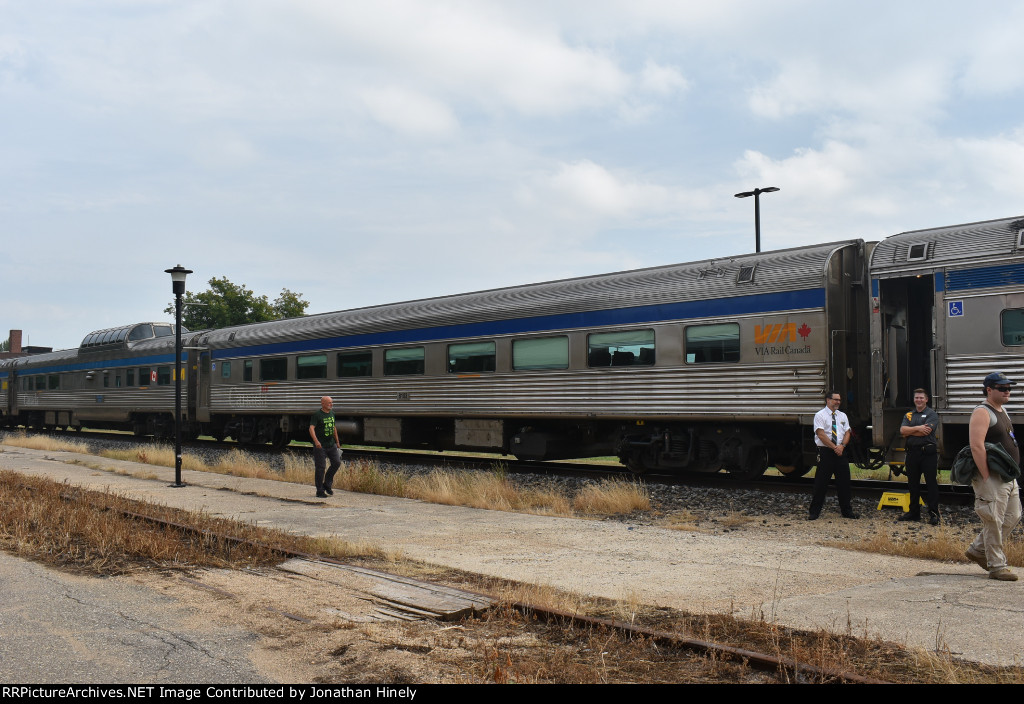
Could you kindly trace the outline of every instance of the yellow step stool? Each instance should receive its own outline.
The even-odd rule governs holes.
[[[876,510],[880,510],[884,507],[898,507],[902,509],[905,514],[910,511],[910,492],[884,492]],[[925,505],[923,497],[919,497],[919,502],[921,506]]]

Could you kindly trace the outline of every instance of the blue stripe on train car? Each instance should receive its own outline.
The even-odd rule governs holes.
[[[284,342],[216,350],[211,353],[214,359],[242,356],[256,356],[373,345],[428,342],[444,339],[472,338],[491,335],[521,334],[570,329],[594,328],[612,325],[653,324],[664,321],[749,314],[767,313],[825,307],[825,288],[803,290],[644,306],[482,322]]]
[[[1024,284],[1024,264],[1010,264],[1005,265],[946,271],[945,276],[945,288],[950,291],[978,288],[985,288]]]
[[[174,365],[174,354],[167,354],[147,357],[123,358],[108,360],[95,360],[88,362],[76,362],[42,367],[20,368],[19,373],[24,376],[39,374],[99,369],[157,365],[161,364]],[[187,355],[183,353],[181,359],[183,363],[187,362]]]

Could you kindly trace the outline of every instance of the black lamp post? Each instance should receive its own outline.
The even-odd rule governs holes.
[[[175,416],[174,420],[175,432],[175,482],[172,487],[184,487],[181,477],[182,451],[181,446],[181,387],[182,369],[181,360],[182,348],[181,333],[182,297],[185,291],[185,282],[187,275],[194,273],[178,264],[172,269],[164,270],[172,277],[172,290],[175,296]]]
[[[756,188],[752,191],[745,192],[734,194],[738,198],[755,197],[755,243],[756,247],[755,251],[759,253],[761,251],[760,242],[760,226],[759,203],[759,194],[779,191],[780,189],[776,187],[767,187],[765,188]]]

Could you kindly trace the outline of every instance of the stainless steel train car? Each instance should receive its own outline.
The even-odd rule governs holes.
[[[62,428],[86,426],[96,428],[130,429],[141,435],[168,435],[173,425],[174,398],[173,393],[174,348],[173,326],[165,323],[141,323],[89,333],[78,348],[7,360],[0,367],[0,374],[7,374],[5,387],[7,422],[33,428]]]
[[[752,477],[771,464],[798,475],[813,466],[812,420],[827,389],[840,390],[857,437],[852,459],[862,464],[883,462],[915,386],[930,389],[943,422],[939,436],[947,455],[964,443],[967,420],[985,372],[996,370],[1021,375],[1016,347],[1024,344],[1024,218],[1015,218],[895,235],[877,244],[856,240],[443,297],[186,334],[186,431],[258,443],[307,439],[308,420],[321,395],[333,395],[340,428],[350,441],[384,446],[487,450],[535,460],[614,454],[634,470],[726,471]],[[140,434],[169,435],[173,412],[173,337],[130,339],[137,326],[91,334],[79,349],[0,363],[9,425],[129,427]]]

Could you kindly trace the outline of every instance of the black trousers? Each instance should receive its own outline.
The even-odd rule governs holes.
[[[847,516],[853,514],[851,499],[851,478],[848,459],[845,455],[845,449],[843,456],[836,455],[832,448],[818,447],[818,462],[815,477],[812,502],[809,511],[810,516],[817,517],[820,513],[823,507],[830,479],[835,476],[839,504],[842,515]]]
[[[924,475],[926,487],[926,499],[928,510],[937,515],[939,494],[937,475],[937,447],[934,443],[928,445],[907,448],[905,467],[909,485],[910,497],[910,505],[909,514],[916,517],[920,517],[920,497],[921,493],[920,478]]]
[[[339,447],[334,446],[329,448],[323,447],[319,448],[313,447],[315,476],[315,485],[318,493],[332,488],[334,477],[340,466],[341,462],[341,451]],[[331,460],[329,470],[327,467],[327,459]]]

